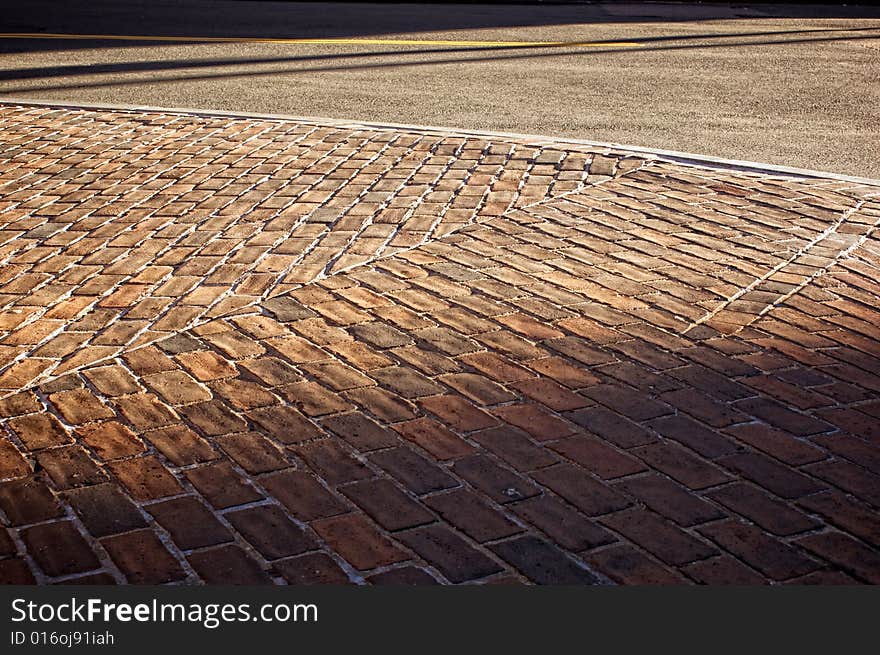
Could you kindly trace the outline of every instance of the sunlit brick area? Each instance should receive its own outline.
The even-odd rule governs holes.
[[[0,107],[0,380],[0,581],[5,583],[716,584],[880,582],[880,187],[833,179],[714,169],[562,141],[307,121],[7,105]]]

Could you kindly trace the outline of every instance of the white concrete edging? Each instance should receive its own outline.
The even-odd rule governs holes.
[[[131,105],[9,97],[0,95],[0,104],[70,109],[101,110],[167,113],[197,116],[263,120],[294,121],[348,128],[362,127],[370,129],[395,130],[457,136],[510,139],[546,146],[570,144],[652,157],[660,160],[703,167],[799,178],[820,178],[880,187],[880,179],[875,179],[807,169],[716,157],[705,155],[622,144],[552,136],[465,129],[409,124],[378,122],[238,111],[159,107],[144,105]]]

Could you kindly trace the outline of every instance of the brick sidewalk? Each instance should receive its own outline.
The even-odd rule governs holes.
[[[298,121],[0,106],[0,303],[0,411],[4,424],[0,457],[0,580],[7,582],[90,582],[649,583],[880,582],[880,219],[880,187],[818,178],[796,179],[687,166],[579,145]]]

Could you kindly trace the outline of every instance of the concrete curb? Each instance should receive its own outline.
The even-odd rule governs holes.
[[[203,117],[287,121],[294,121],[348,128],[362,128],[384,130],[401,130],[439,135],[510,139],[543,146],[566,145],[584,146],[635,155],[648,156],[659,160],[714,169],[734,170],[742,172],[788,177],[826,179],[880,187],[880,179],[875,179],[807,169],[740,160],[728,159],[699,154],[621,144],[561,137],[480,130],[472,130],[410,124],[374,122],[281,114],[269,114],[253,112],[160,107],[156,106],[77,102],[10,97],[0,96],[0,105],[12,105],[72,109],[167,113]]]

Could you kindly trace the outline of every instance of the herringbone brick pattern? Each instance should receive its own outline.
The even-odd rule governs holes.
[[[0,297],[3,311],[0,389],[13,390],[118,354],[125,348],[147,343],[332,273],[427,242],[481,218],[500,215],[509,208],[575,189],[591,178],[592,153],[465,137],[436,136],[275,121],[234,120],[146,114],[5,108],[0,119],[5,162],[0,178],[4,204],[0,213],[0,254],[3,258]],[[598,156],[595,171],[611,173],[618,159]]]
[[[235,121],[169,115],[15,110],[21,149],[38,133],[47,157],[27,174],[4,171],[3,209],[8,218],[7,284],[41,273],[51,288],[70,270],[86,267],[96,275],[126,275],[68,316],[48,316],[75,295],[63,293],[38,305],[23,284],[5,291],[4,319],[33,310],[16,325],[7,325],[7,394],[0,403],[0,510],[8,536],[0,541],[0,576],[7,582],[460,584],[871,583],[880,581],[880,352],[878,187],[821,179],[789,179],[671,164],[569,147],[483,142],[287,122]],[[68,254],[68,242],[50,241],[59,216],[39,209],[66,202],[81,213],[78,177],[53,159],[49,125],[70,139],[89,120],[103,125],[117,152],[86,186],[129,165],[153,128],[179,152],[211,162],[172,202],[206,183],[218,187],[124,248],[102,227],[86,255]],[[328,199],[306,199],[334,167],[306,174],[302,158],[255,174],[254,152],[327,153],[342,143],[360,153],[350,175],[332,182],[347,201],[322,214]],[[135,304],[117,307],[100,303],[132,285],[145,285],[140,302],[165,298],[157,289],[191,277],[191,294],[219,295],[202,305],[171,302],[147,319],[129,319]],[[378,175],[422,140],[418,160],[445,157],[449,165],[425,164],[434,176],[379,190],[353,179]],[[153,320],[132,339],[89,354],[108,328],[84,328],[76,322],[102,311],[116,323]],[[53,200],[31,206],[12,186],[42,184]],[[38,350],[65,333],[87,336],[53,357]],[[16,333],[51,319],[59,326],[26,344]],[[159,317],[184,306],[200,309],[163,328]],[[248,262],[230,262],[226,256],[257,244],[260,253]],[[229,205],[197,209],[230,184]],[[398,200],[408,205],[391,223],[376,220]],[[189,273],[181,268],[210,255],[217,266]],[[120,256],[91,264],[83,259],[118,246]],[[271,282],[239,294],[242,281],[260,275]],[[408,224],[423,208],[431,228],[408,230]],[[128,171],[118,181],[133,200],[139,193]],[[273,224],[286,210],[315,221]],[[244,220],[259,202],[276,203],[251,222]],[[156,207],[144,205],[136,226],[153,219]],[[315,268],[292,250],[304,253],[322,252]],[[458,191],[427,200],[453,179]],[[458,197],[474,205],[448,218]],[[13,377],[37,359],[52,365]],[[158,261],[176,248],[182,249],[178,263]],[[105,273],[130,259],[136,271]],[[391,226],[385,237],[371,237],[375,225]],[[212,144],[206,135],[225,130],[224,140]],[[137,250],[159,240],[166,250]],[[222,280],[212,272],[237,263]],[[341,219],[363,202],[351,224]],[[178,238],[158,235],[185,226]],[[494,186],[514,178],[515,189]]]

